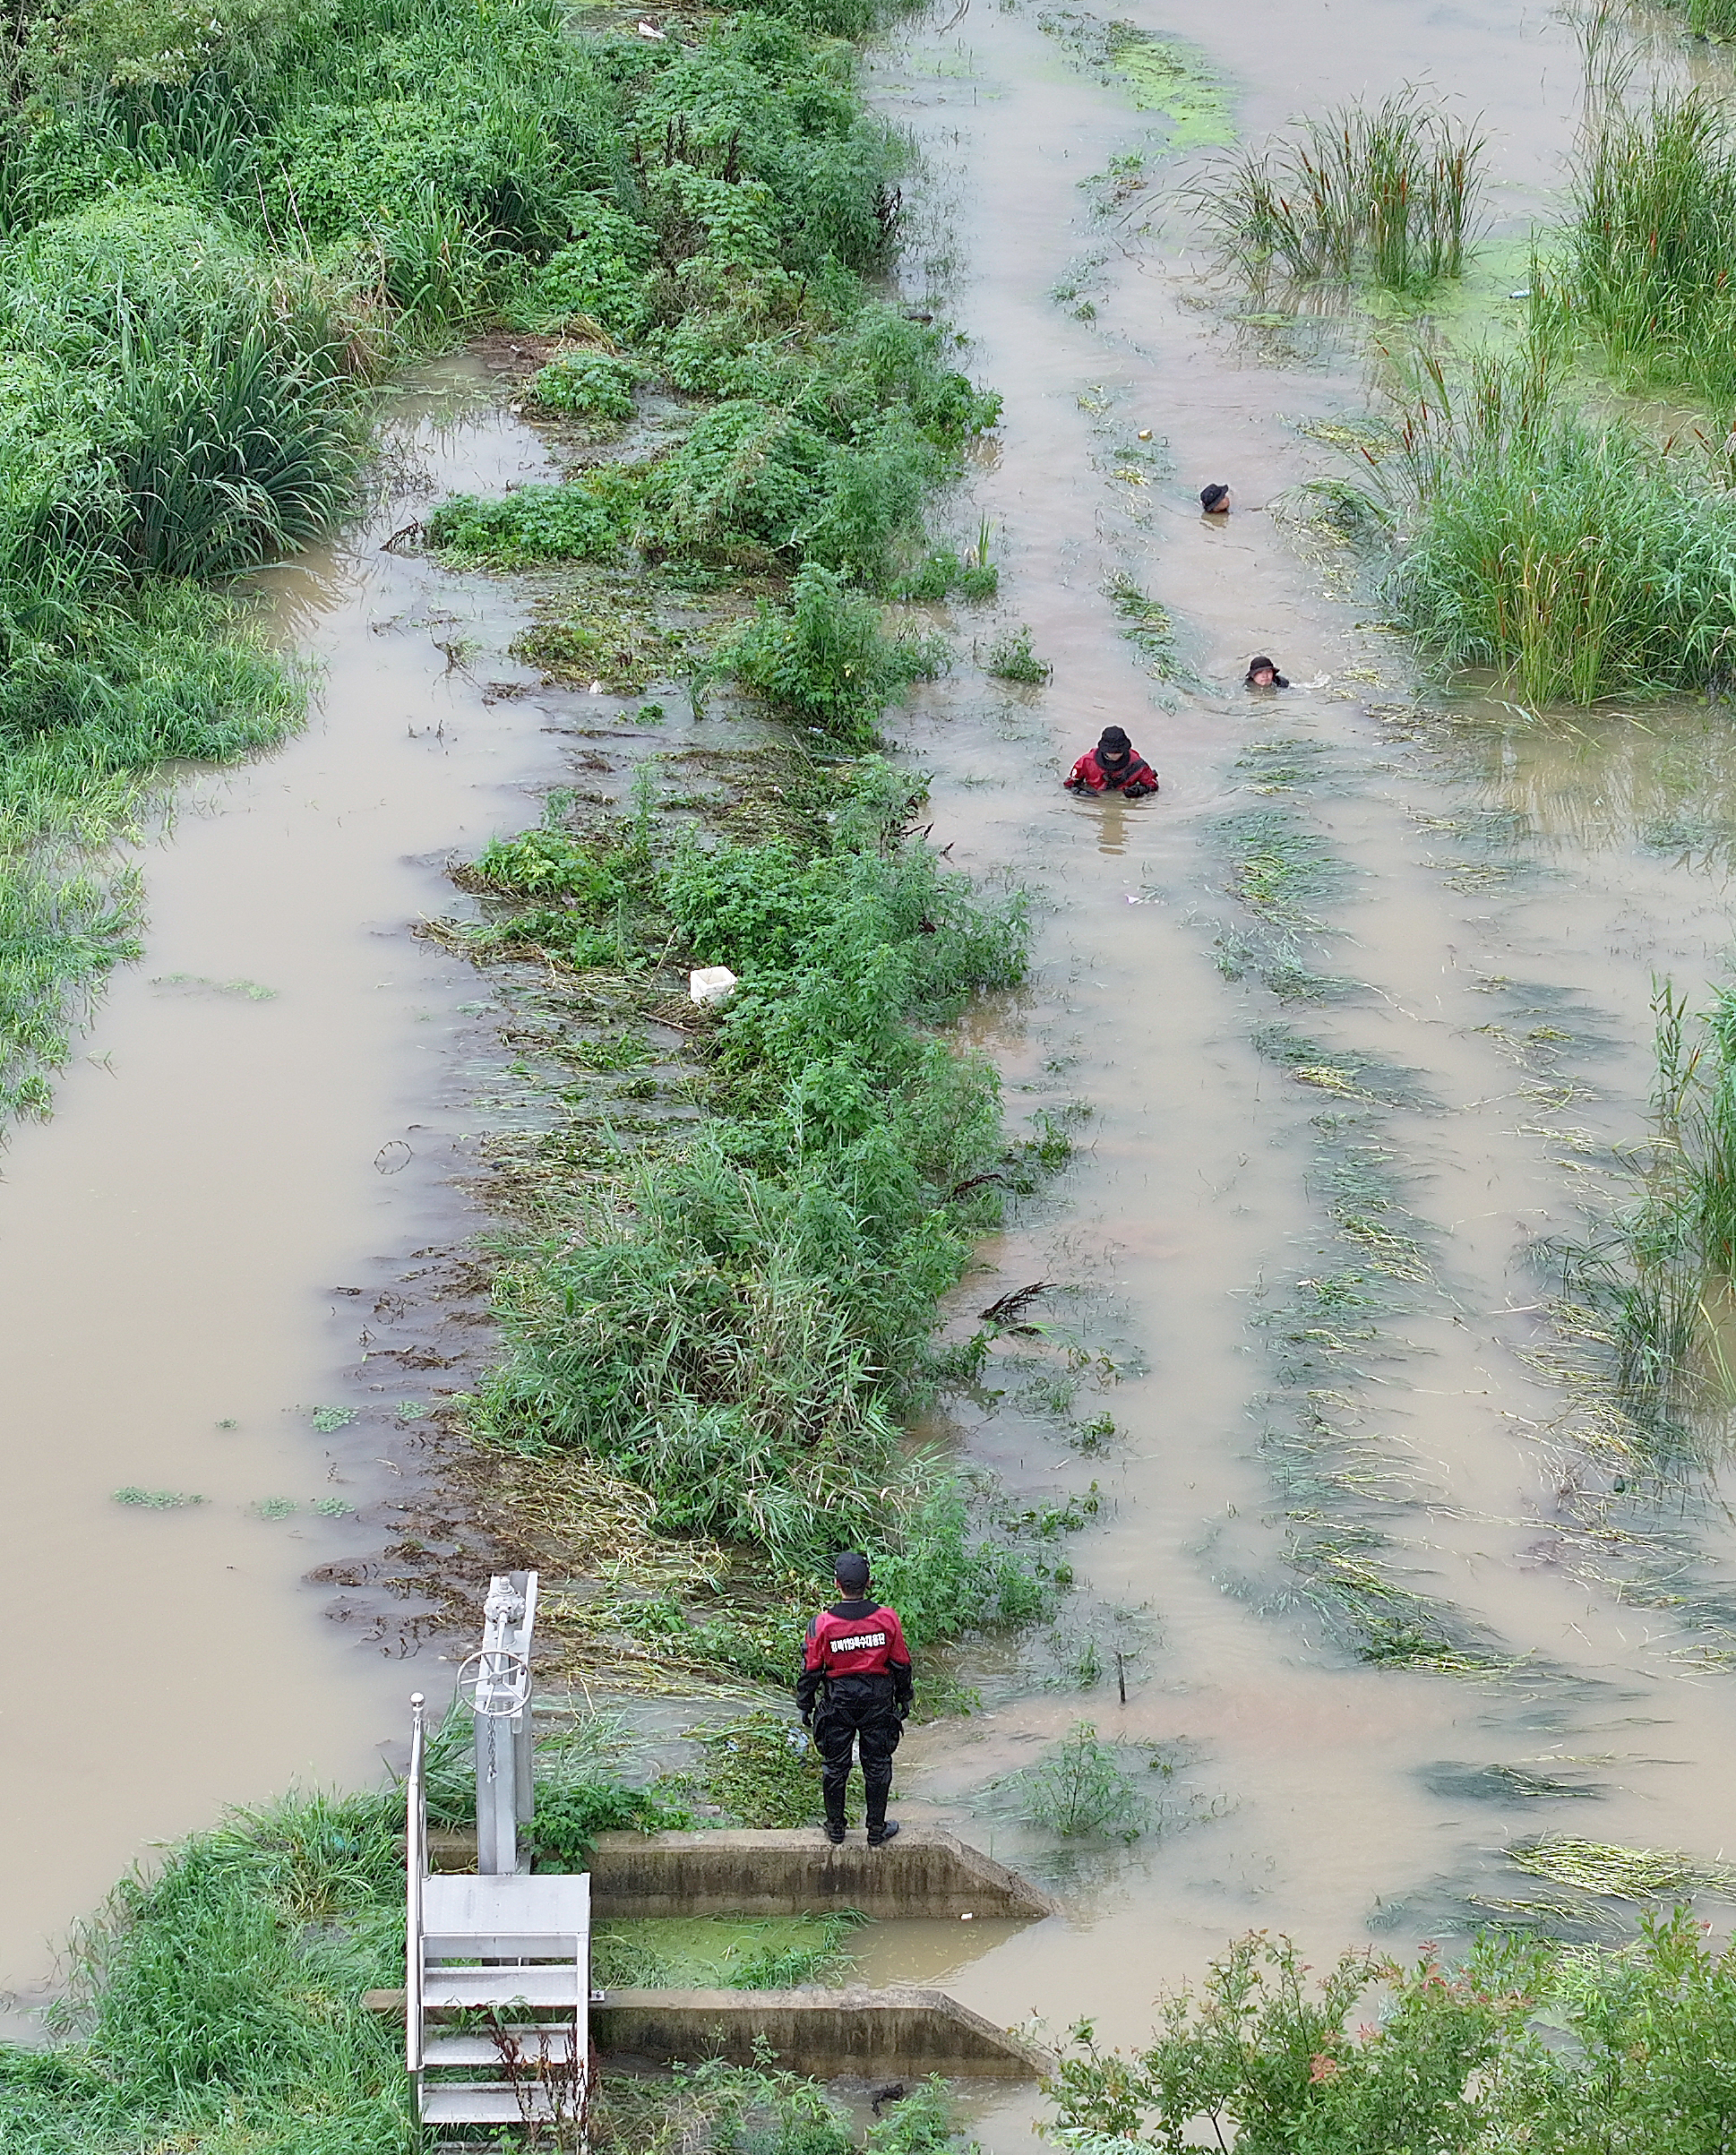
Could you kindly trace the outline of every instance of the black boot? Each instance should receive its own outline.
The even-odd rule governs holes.
[[[886,1820],[876,1825],[871,1825],[867,1832],[867,1842],[870,1846],[879,1847],[898,1835],[900,1830],[898,1822]]]
[[[846,1841],[846,1827],[843,1821],[828,1818],[825,1824],[825,1831],[828,1841],[834,1845],[840,1845]]]

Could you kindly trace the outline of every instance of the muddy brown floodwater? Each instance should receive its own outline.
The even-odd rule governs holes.
[[[276,754],[180,785],[172,840],[145,854],[150,923],[144,962],[120,975],[59,1090],[54,1121],[15,1136],[0,1181],[0,1307],[6,1313],[5,1490],[0,1532],[14,1670],[0,1713],[0,1990],[40,1982],[56,1939],[150,1842],[206,1824],[221,1805],[305,1782],[372,1784],[381,1741],[403,1733],[408,1610],[385,1603],[340,1627],[322,1620],[331,1591],[302,1584],[310,1569],[375,1552],[416,1447],[417,1414],[461,1378],[466,1350],[426,1294],[433,1255],[477,1227],[454,1181],[468,1159],[481,1004],[474,973],[409,925],[452,907],[443,863],[525,818],[521,789],[556,774],[538,700],[489,699],[464,665],[468,644],[503,645],[512,601],[497,587],[379,551],[382,538],[455,485],[494,487],[544,472],[542,447],[466,365],[432,373],[388,425],[391,496],[353,541],[267,579],[286,641],[320,666],[310,725]],[[203,1497],[180,1510],[116,1502],[123,1488]]]
[[[1729,948],[1732,755],[1725,721],[1699,708],[1527,724],[1498,702],[1464,695],[1420,714],[1405,648],[1371,624],[1331,555],[1270,509],[1287,488],[1344,468],[1307,425],[1356,417],[1371,401],[1360,331],[1294,323],[1204,276],[1174,194],[1199,168],[1077,53],[1090,17],[984,4],[888,51],[876,70],[881,107],[915,132],[936,195],[926,288],[973,339],[972,365],[1007,398],[998,443],[958,511],[999,528],[1001,624],[1025,621],[1054,679],[1040,692],[962,675],[900,726],[913,755],[936,771],[937,832],[964,866],[1011,872],[1039,892],[1037,960],[1028,996],[981,1023],[1016,1109],[1077,1097],[1096,1111],[1054,1205],[1014,1231],[957,1300],[961,1324],[1004,1287],[1044,1277],[1079,1291],[1053,1312],[1130,1370],[1075,1413],[1112,1412],[1117,1434],[1088,1458],[1012,1400],[953,1417],[959,1440],[1028,1502],[1101,1482],[1108,1507],[1067,1550],[1082,1587],[1066,1623],[1133,1653],[1129,1699],[1026,1661],[991,1675],[984,1715],[912,1734],[923,1807],[1016,1858],[1027,1845],[981,1790],[1079,1721],[1159,1748],[1162,1833],[1057,1873],[1070,1913],[973,1954],[944,1938],[877,1936],[871,1974],[937,1976],[995,2020],[1091,2018],[1112,2043],[1146,2036],[1156,1995],[1254,1926],[1290,1931],[1316,1962],[1351,1943],[1407,1948],[1525,1884],[1502,1851],[1539,1830],[1719,1856],[1736,1742],[1733,1683],[1668,1608],[1629,1606],[1568,1533],[1573,1498],[1596,1479],[1572,1443],[1568,1395],[1551,1379],[1534,1240],[1578,1228],[1586,1185],[1608,1189],[1609,1145],[1644,1134],[1654,972],[1697,992]],[[1499,325],[1527,228],[1560,188],[1579,112],[1580,64],[1570,26],[1545,9],[1276,0],[1135,2],[1115,12],[1150,36],[1182,39],[1229,82],[1247,138],[1341,99],[1424,82],[1486,126],[1494,180],[1491,264],[1448,334]],[[1329,1426],[1356,1470],[1388,1570],[1491,1645],[1482,1674],[1370,1665],[1336,1643],[1285,1551],[1329,1526],[1337,1498],[1280,1491],[1271,1433]],[[1234,960],[1233,832],[1263,812],[1294,818],[1341,866],[1308,946],[1344,988],[1286,1004]],[[1349,1148],[1393,1197],[1413,1283],[1379,1321],[1293,1316],[1298,1283],[1354,1259],[1323,1208]],[[1164,776],[1157,804],[1073,803],[1053,780],[1113,717]],[[1173,614],[1193,686],[1164,699],[1122,635],[1104,586],[1127,574]],[[1682,1513],[1708,1604],[1733,1552],[1714,1507]],[[1272,651],[1298,686],[1275,703],[1241,691],[1252,651]],[[1387,1107],[1319,1083],[1333,1060],[1388,1074]],[[1109,202],[1084,182],[1142,150],[1145,182]],[[1526,1801],[1490,1766],[1586,1787],[1586,1795]],[[1204,525],[1197,489],[1222,479],[1236,491],[1227,526]],[[1018,2138],[1029,2102],[988,2105],[991,2138]]]
[[[1529,1249],[1611,1188],[1611,1146],[1643,1134],[1654,973],[1698,991],[1731,938],[1736,749],[1704,708],[1525,723],[1489,698],[1425,699],[1329,550],[1273,505],[1336,462],[1317,430],[1368,407],[1362,330],[1296,319],[1204,278],[1174,196],[1199,168],[1089,64],[1090,17],[977,4],[893,43],[874,65],[878,101],[922,142],[925,230],[907,283],[958,320],[1007,414],[958,512],[996,526],[1004,588],[982,637],[1024,621],[1055,675],[1046,690],[1010,689],[968,665],[899,721],[956,861],[1036,891],[1032,987],[975,1020],[1016,1110],[1090,1103],[1077,1162],[958,1294],[958,1328],[1004,1286],[1061,1282],[1052,1313],[1120,1365],[1069,1412],[1004,1344],[984,1390],[940,1428],[1032,1506],[1100,1485],[1104,1508],[1063,1545],[1080,1586],[1053,1634],[975,1669],[985,1711],[911,1733],[910,1810],[1049,1871],[1069,1912],[1018,1933],[916,1924],[872,1935],[864,1973],[940,1979],[997,2021],[1092,2019],[1112,2043],[1145,2037],[1155,1996],[1253,1925],[1293,1932],[1315,1961],[1358,1940],[1404,1948],[1523,1888],[1506,1850],[1539,1829],[1719,1857],[1736,1754],[1730,1631],[1711,1622],[1736,1549],[1715,1507],[1683,1501],[1680,1608],[1636,1601],[1582,1532],[1597,1472],[1577,1446]],[[150,855],[150,954],[116,986],[49,1126],[15,1141],[0,1195],[0,1302],[8,1317],[8,1493],[0,1557],[23,1627],[4,1715],[0,1979],[21,1983],[142,1844],[298,1776],[364,1780],[409,1686],[389,1622],[323,1627],[303,1575],[375,1549],[423,1408],[462,1375],[416,1268],[462,1233],[467,1098],[483,1048],[468,975],[404,923],[448,906],[442,862],[522,816],[518,791],[561,776],[537,697],[490,700],[466,655],[508,640],[510,598],[376,549],[425,497],[537,469],[529,434],[463,403],[461,369],[402,428],[423,469],[352,548],[274,579],[287,624],[327,667],[314,726],[276,757],[186,783],[174,843]],[[1231,84],[1242,133],[1422,80],[1485,122],[1495,182],[1491,250],[1445,333],[1498,325],[1531,218],[1548,213],[1578,120],[1580,70],[1571,29],[1551,12],[1366,0],[1127,1],[1122,19],[1187,42]],[[1083,1718],[1149,1750],[1155,1830],[1124,1850],[1054,1860],[984,1790]],[[1466,1643],[1464,1675],[1357,1659],[1329,1588],[1363,1563]],[[1253,817],[1331,863],[1275,971],[1245,904]],[[1164,773],[1156,804],[1074,803],[1053,781],[1113,716]],[[1190,687],[1156,685],[1106,595],[1125,575],[1174,616]],[[1257,703],[1238,684],[1256,648],[1305,686]],[[1035,2098],[981,2098],[992,2142],[1018,2139]],[[1222,478],[1236,490],[1227,526],[1202,525],[1197,489]],[[126,1485],[205,1497],[181,1511],[117,1505]],[[1087,1456],[1078,1422],[1113,1419]],[[358,1418],[317,1433],[318,1405]]]

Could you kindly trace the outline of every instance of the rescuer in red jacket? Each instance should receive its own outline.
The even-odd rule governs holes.
[[[796,1688],[797,1705],[821,1756],[827,1836],[835,1845],[844,1842],[846,1791],[855,1750],[858,1750],[865,1793],[866,1838],[870,1846],[880,1846],[898,1833],[898,1824],[885,1818],[896,1752],[913,1696],[911,1661],[897,1614],[871,1597],[869,1559],[859,1552],[845,1552],[837,1558],[834,1576],[841,1599],[815,1617],[806,1633],[804,1666]]]
[[[1096,749],[1079,758],[1063,784],[1069,790],[1100,794],[1113,789],[1131,799],[1159,792],[1158,779],[1147,763],[1133,750],[1126,732],[1116,725],[1105,728]]]

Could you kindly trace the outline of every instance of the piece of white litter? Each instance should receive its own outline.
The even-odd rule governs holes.
[[[714,966],[693,970],[690,974],[690,999],[697,1004],[704,1005],[722,1000],[729,995],[737,984],[737,976],[726,966]]]
[[[1510,300],[1521,300],[1529,298],[1532,295],[1528,288],[1511,291],[1508,296]]]
[[[960,1920],[967,1922],[973,1919],[973,1915],[971,1911],[965,1911],[961,1913]]]
[[[604,683],[599,680],[594,680],[590,685],[589,692],[593,695],[598,695],[604,693]]]
[[[666,41],[667,33],[647,21],[641,20],[637,26],[638,34],[642,37],[658,41]]]

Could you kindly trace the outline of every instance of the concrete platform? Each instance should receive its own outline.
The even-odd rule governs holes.
[[[606,1833],[597,1835],[591,1864],[592,1918],[788,1915],[853,1908],[873,1919],[1009,1919],[1032,1921],[1057,1912],[1057,1903],[1019,1876],[943,1831],[907,1825],[892,1844],[871,1850],[858,1833],[834,1848],[818,1828],[786,1831],[728,1830],[655,1833]]]

